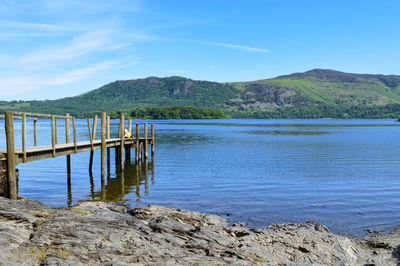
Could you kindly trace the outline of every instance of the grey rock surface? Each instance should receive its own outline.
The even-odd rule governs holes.
[[[400,260],[400,230],[396,229],[391,234],[376,234],[363,238],[352,238],[331,233],[327,227],[313,223],[272,225],[267,228],[248,228],[242,222],[230,225],[226,219],[213,215],[152,205],[144,208],[130,209],[118,203],[92,202],[81,202],[72,208],[53,208],[32,199],[24,198],[14,201],[0,197],[0,265],[7,265],[227,265],[366,265],[396,265]]]

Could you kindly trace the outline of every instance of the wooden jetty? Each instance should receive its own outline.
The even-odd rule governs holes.
[[[71,166],[70,155],[77,153],[90,151],[89,169],[90,173],[92,170],[94,150],[101,149],[101,174],[103,183],[105,175],[106,153],[107,150],[107,166],[110,167],[110,148],[115,148],[115,163],[122,171],[124,168],[124,155],[127,160],[130,160],[130,149],[135,148],[135,159],[137,163],[148,159],[148,145],[151,145],[151,152],[152,160],[154,160],[154,147],[155,141],[154,124],[151,124],[151,134],[148,138],[148,123],[144,123],[144,136],[140,138],[140,124],[136,124],[136,133],[134,137],[127,138],[124,133],[125,127],[125,122],[124,115],[120,114],[118,133],[118,138],[110,138],[110,117],[105,112],[101,113],[101,139],[95,140],[98,115],[93,116],[93,126],[87,118],[88,128],[88,141],[77,142],[75,123],[75,117],[66,114],[65,116],[7,111],[3,116],[5,120],[6,150],[0,150],[0,173],[6,174],[8,186],[8,197],[11,199],[17,199],[17,188],[16,165],[23,163],[61,156],[67,156],[67,171],[70,178]],[[51,119],[51,145],[45,146],[37,146],[37,119]],[[22,122],[22,144],[21,148],[16,148],[14,141],[14,119],[20,119]],[[33,130],[34,146],[27,148],[26,141],[26,120],[33,120]],[[61,119],[65,120],[65,137],[66,143],[58,143],[57,119]],[[131,134],[132,130],[132,122],[129,118],[127,131]],[[71,143],[70,129],[70,120],[72,124],[73,141]]]

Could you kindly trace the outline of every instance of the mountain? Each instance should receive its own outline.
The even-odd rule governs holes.
[[[205,81],[199,81],[178,77],[159,78],[155,77],[134,80],[116,81],[81,95],[56,100],[17,102],[0,102],[0,110],[7,110],[11,109],[34,112],[84,114],[103,111],[127,110],[138,107],[151,106],[180,106],[187,105],[202,108],[210,108],[221,109],[234,117],[258,118],[281,117],[370,117],[397,117],[400,112],[400,76],[390,75],[354,74],[325,69],[314,69],[306,72],[287,75],[269,79],[246,82],[221,83]]]

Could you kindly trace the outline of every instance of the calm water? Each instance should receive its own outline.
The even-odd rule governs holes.
[[[92,177],[88,172],[89,152],[72,155],[72,185],[70,191],[67,186],[66,159],[62,157],[18,165],[20,172],[20,194],[40,200],[54,206],[65,206],[74,204],[78,201],[91,199],[122,200],[132,207],[154,204],[225,215],[232,221],[244,221],[253,226],[266,226],[272,223],[313,221],[330,226],[336,232],[357,234],[369,229],[378,230],[400,225],[400,124],[389,120],[219,120],[215,121],[156,121],[156,157],[154,161],[140,167],[128,163],[123,176],[115,169],[112,150],[111,168],[106,183],[102,188],[100,178],[100,152],[96,151]],[[50,121],[38,121],[40,145],[50,145]],[[86,121],[77,122],[78,140],[88,140]],[[63,142],[63,121],[59,120],[59,143]],[[5,148],[3,124],[1,120],[1,147]],[[15,121],[15,130],[20,130],[20,121]],[[32,134],[32,124],[28,123],[27,131]],[[117,121],[113,121],[113,127],[117,128]],[[17,133],[16,143],[21,143]],[[27,143],[33,145],[31,137]]]

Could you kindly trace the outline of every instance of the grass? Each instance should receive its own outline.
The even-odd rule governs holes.
[[[46,216],[50,215],[50,213],[46,211],[37,210],[35,211],[30,211],[29,213],[35,216],[40,217]]]
[[[94,214],[88,210],[81,209],[75,208],[71,208],[70,210],[76,213],[81,214],[87,215]]]

